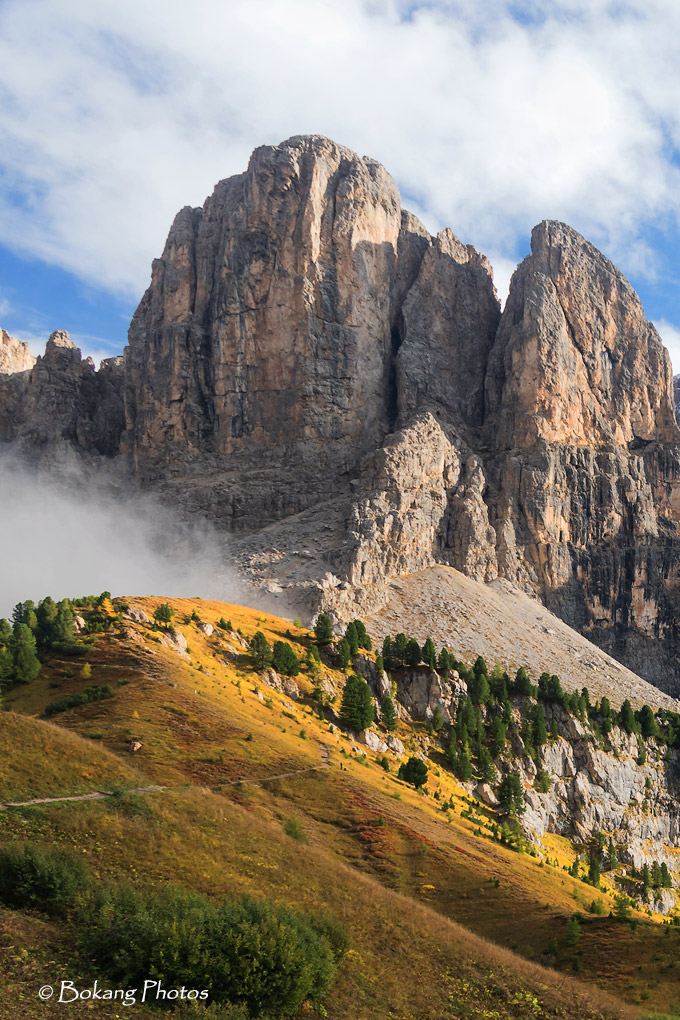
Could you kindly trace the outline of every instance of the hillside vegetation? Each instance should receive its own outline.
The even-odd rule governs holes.
[[[131,925],[152,901],[154,917],[191,916],[198,931],[222,904],[230,911],[274,911],[284,933],[295,929],[308,947],[320,936],[316,977],[296,984],[285,1007],[335,1018],[594,1018],[624,1018],[677,1008],[680,997],[676,962],[680,928],[627,906],[628,921],[617,916],[616,884],[605,875],[597,888],[572,875],[576,852],[564,837],[546,837],[539,852],[524,840],[499,839],[506,816],[473,798],[446,753],[451,742],[460,756],[465,734],[423,723],[395,722],[394,736],[404,745],[404,754],[371,750],[339,727],[342,695],[350,670],[337,668],[338,648],[323,647],[312,632],[256,610],[199,600],[110,599],[105,595],[76,607],[79,632],[66,640],[38,643],[40,670],[29,682],[8,682],[0,715],[0,737],[9,750],[0,773],[2,803],[105,791],[101,800],[61,801],[0,811],[0,847],[16,853],[41,852],[57,871],[75,859],[85,864],[78,891],[35,902],[2,907],[4,988],[0,1017],[14,1020],[18,1001],[26,1018],[66,1009],[72,1017],[92,1016],[87,1000],[66,1006],[37,1000],[37,989],[67,977],[81,983],[121,979],[129,973],[106,957],[105,912],[112,908]],[[167,1004],[183,1016],[228,1017],[290,1015],[251,997],[233,1007]],[[411,758],[427,762],[427,780],[422,790],[398,777],[399,766]],[[282,671],[273,676],[249,646],[260,631]],[[150,1014],[148,1006],[100,1005],[97,1018]],[[276,643],[291,646],[296,663]]]

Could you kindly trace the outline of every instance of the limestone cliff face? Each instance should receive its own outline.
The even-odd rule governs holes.
[[[30,371],[36,360],[31,353],[27,344],[9,335],[4,329],[0,329],[0,376]]]
[[[99,372],[56,333],[37,363],[3,333],[0,360],[0,437],[48,461],[57,446],[125,464],[134,480],[181,508],[243,535],[242,562],[253,565],[275,532],[281,573],[266,578],[268,585],[309,585],[309,609],[318,608],[321,581],[333,572],[322,596],[326,607],[337,591],[339,616],[352,613],[353,593],[362,606],[391,578],[441,563],[485,581],[500,576],[535,594],[564,618],[661,686],[674,685],[680,654],[680,431],[675,421],[669,358],[628,282],[602,254],[564,223],[544,222],[533,230],[532,252],[517,269],[501,316],[488,260],[446,230],[434,237],[402,207],[394,181],[379,164],[320,136],[302,136],[255,150],[246,172],[221,182],[203,207],[179,212],[132,323],[124,359],[104,363]],[[284,573],[293,556],[307,565],[296,564],[294,582]]]
[[[56,331],[49,337],[44,356],[34,359],[27,369],[14,369],[12,374],[0,378],[0,441],[12,442],[31,459],[47,458],[48,462],[55,457],[57,448],[75,450],[88,455],[114,455],[118,451],[123,424],[122,384],[123,380],[122,357],[105,360],[97,373],[91,358],[82,359],[81,353],[65,331]]]
[[[532,252],[517,269],[487,368],[488,420],[497,449],[531,448],[539,441],[599,449],[643,442],[677,442],[680,438],[673,409],[671,360],[652,324],[647,321],[637,295],[616,267],[575,231],[565,225],[553,221],[540,223],[532,232]]]
[[[585,632],[668,690],[669,671],[678,647],[676,592],[680,551],[679,433],[674,414],[670,360],[655,330],[645,318],[638,298],[615,267],[574,231],[560,223],[542,223],[532,233],[532,253],[517,269],[488,364],[486,435],[494,454],[489,458],[490,520],[497,534],[498,569],[502,575],[536,591],[565,620]]]
[[[154,263],[151,285],[133,319],[126,365],[127,428],[123,442],[140,480],[165,476],[170,466],[224,468],[286,465],[287,480],[281,477],[279,487],[284,505],[292,469],[306,469],[330,480],[354,471],[362,456],[379,445],[390,427],[389,377],[391,357],[392,303],[398,275],[398,244],[402,220],[397,186],[380,165],[322,138],[306,137],[255,150],[246,173],[220,183],[202,209],[184,209],[174,222],[162,258]]]

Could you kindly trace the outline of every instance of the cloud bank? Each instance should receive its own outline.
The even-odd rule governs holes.
[[[677,231],[680,206],[680,77],[677,73],[680,7],[675,0],[551,0],[524,2],[453,0],[407,3],[396,0],[232,0],[162,0],[5,0],[0,10],[0,168],[4,185],[0,206],[0,243],[63,267],[92,282],[128,296],[139,297],[148,280],[150,259],[160,253],[172,217],[183,204],[201,204],[218,179],[243,170],[253,147],[299,133],[320,132],[378,159],[397,177],[405,203],[433,229],[448,225],[498,263],[503,286],[533,223],[545,217],[565,219],[606,251],[626,272],[655,277],[658,256],[644,234],[647,227]]]
[[[248,588],[238,580],[229,560],[226,539],[211,529],[205,522],[186,524],[151,498],[107,494],[101,485],[74,468],[62,479],[40,477],[8,456],[0,455],[0,533],[3,537],[2,569],[0,573],[0,616],[8,617],[14,604],[29,598],[37,601],[49,594],[56,599],[110,591],[115,595],[152,595],[197,597],[240,603],[248,600]]]

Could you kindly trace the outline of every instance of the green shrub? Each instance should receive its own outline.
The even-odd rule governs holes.
[[[44,714],[46,718],[50,718],[54,715],[78,706],[108,698],[113,696],[113,689],[109,684],[102,686],[92,685],[86,688],[82,692],[67,697],[59,701],[50,703],[46,706]]]
[[[24,907],[40,909],[49,914],[61,913],[87,881],[88,873],[82,861],[73,854],[50,852],[28,845],[11,844],[0,849],[0,901],[11,907]]]
[[[297,1012],[308,998],[318,1003],[333,981],[338,963],[349,949],[345,930],[331,917],[303,915],[283,905],[245,897],[233,902],[212,903],[202,896],[169,886],[152,892],[127,887],[94,890],[81,906],[80,940],[86,955],[112,980],[138,988],[149,975],[174,988],[183,985],[208,989],[211,1003],[243,1004],[253,1016],[270,1015],[289,1016]]]
[[[292,817],[285,820],[283,828],[286,834],[298,842],[306,842],[306,838],[301,826],[300,821],[296,818]]]

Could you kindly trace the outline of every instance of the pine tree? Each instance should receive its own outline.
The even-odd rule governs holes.
[[[282,641],[275,641],[272,652],[272,666],[276,672],[289,676],[296,676],[299,672],[299,659],[294,649],[289,643]]]
[[[595,887],[599,887],[601,875],[601,870],[599,862],[594,856],[589,863],[588,881]]]
[[[402,666],[404,665],[407,643],[407,639],[404,633],[400,632],[395,636],[395,657],[398,664]]]
[[[432,721],[432,725],[435,732],[439,732],[444,725],[444,717],[441,709],[439,705],[436,705],[433,712]]]
[[[554,716],[551,721],[550,730],[550,739],[558,739],[559,735],[557,721]]]
[[[524,812],[525,808],[524,801],[524,795],[521,782],[519,777],[516,773],[512,772],[505,776],[500,785],[498,793],[498,797],[501,808],[508,814],[514,817]]]
[[[54,633],[57,617],[57,606],[51,597],[48,596],[39,602],[37,613],[38,627],[36,637],[40,645],[49,646],[54,639]]]
[[[662,884],[661,871],[659,863],[655,860],[652,865],[651,872],[651,881],[653,888],[658,889]]]
[[[249,650],[254,659],[257,669],[265,669],[272,663],[272,650],[263,632],[259,630],[253,636],[249,643]]]
[[[395,704],[391,695],[388,691],[384,696],[381,707],[381,719],[383,724],[387,730],[392,731],[396,730],[397,718]]]
[[[383,639],[382,650],[382,656],[384,663],[384,668],[388,670],[393,668],[394,660],[394,643],[390,635],[388,635]]]
[[[533,732],[535,746],[539,747],[547,743],[547,732],[545,724],[545,717],[543,705],[539,702],[535,708]]]
[[[40,663],[37,656],[36,647],[36,641],[32,631],[26,623],[18,623],[14,628],[12,644],[13,674],[14,680],[24,683],[29,683],[36,678],[40,670]]]
[[[610,841],[607,848],[607,861],[609,870],[616,870],[618,862],[617,860],[616,851],[614,844]]]
[[[330,617],[324,613],[320,613],[317,618],[317,621],[314,628],[315,637],[318,645],[323,646],[330,644],[333,638],[333,629]]]
[[[401,764],[398,771],[398,778],[413,785],[417,789],[421,788],[427,781],[428,773],[428,767],[426,763],[419,758],[412,756],[406,762]]]
[[[533,687],[524,667],[520,667],[516,673],[515,680],[513,686],[513,693],[521,695],[531,695],[533,692]]]
[[[609,700],[606,696],[603,696],[601,700],[599,709],[600,715],[604,718],[608,718],[611,714],[611,708]]]
[[[344,637],[349,644],[351,657],[353,657],[357,654],[359,647],[359,639],[355,623],[351,622],[347,625]]]
[[[73,641],[74,633],[74,616],[69,599],[63,599],[57,605],[57,614],[53,629],[53,642],[60,642],[69,643]]]
[[[431,637],[427,637],[422,649],[422,659],[429,667],[432,672],[436,670],[437,660],[436,649]]]
[[[7,645],[12,637],[12,628],[9,622],[4,618],[0,618],[0,645]]]
[[[160,604],[155,610],[153,614],[154,620],[158,623],[164,624],[166,628],[169,626],[176,611],[166,602]]]
[[[672,882],[670,874],[667,866],[665,862],[662,862],[660,870],[661,872],[661,884],[663,888],[672,888]]]
[[[496,769],[490,753],[485,747],[481,748],[478,760],[479,771],[482,782],[490,784],[494,783],[496,778]]]
[[[488,672],[486,662],[482,656],[478,656],[473,666],[473,671],[476,676],[480,676],[482,675],[486,676]]]
[[[378,654],[375,660],[375,664],[376,670],[378,674],[382,674],[385,669],[384,661],[382,655]]]
[[[367,684],[363,679],[355,675],[350,675],[345,682],[340,712],[340,720],[343,726],[349,729],[359,731],[369,728],[374,719],[374,709],[372,697]]]
[[[364,624],[362,620],[356,619],[353,621],[356,629],[359,647],[368,651],[372,651],[372,642]]]
[[[649,705],[644,704],[637,714],[637,717],[640,724],[642,738],[646,740],[651,737],[658,737],[659,733],[659,729],[653,712]]]
[[[567,947],[574,947],[579,944],[581,934],[579,921],[577,917],[573,916],[567,921],[562,939],[563,944]]]
[[[413,668],[417,667],[421,660],[421,649],[417,641],[412,637],[407,643],[405,650],[404,658],[407,665]]]
[[[652,885],[651,879],[651,875],[649,867],[646,862],[642,869],[642,879],[643,891],[647,891]]]
[[[494,718],[491,728],[491,754],[495,759],[505,749],[506,741],[506,724],[499,718]]]
[[[449,665],[450,656],[448,651],[444,646],[438,655],[437,664],[437,671],[443,675],[450,669],[450,663]]]
[[[634,733],[636,728],[636,722],[630,701],[626,699],[621,706],[620,715],[621,725],[628,734]]]
[[[347,638],[342,638],[338,643],[337,647],[338,665],[341,670],[345,670],[349,665],[351,661],[351,648]]]
[[[464,743],[457,756],[457,777],[463,782],[469,781],[472,776],[472,769],[471,756],[468,744]]]

